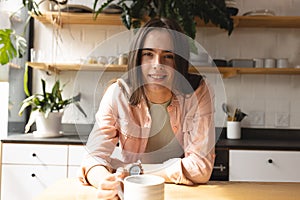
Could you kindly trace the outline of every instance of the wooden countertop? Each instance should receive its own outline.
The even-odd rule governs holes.
[[[276,183],[242,182],[232,182],[212,181],[205,185],[189,186],[170,184],[165,184],[165,200],[180,200],[184,199],[193,200],[197,200],[201,199],[206,200],[282,200],[295,200],[300,198],[300,183]],[[95,199],[96,189],[90,186],[84,186],[76,179],[65,179],[59,181],[45,190],[43,193],[38,196],[35,200],[71,200],[75,199],[86,200],[90,200]]]

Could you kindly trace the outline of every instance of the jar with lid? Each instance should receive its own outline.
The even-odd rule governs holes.
[[[119,55],[118,64],[121,65],[127,65],[128,61],[128,55],[126,54],[121,54]]]
[[[87,59],[87,64],[97,64],[97,58],[94,56],[89,56]]]

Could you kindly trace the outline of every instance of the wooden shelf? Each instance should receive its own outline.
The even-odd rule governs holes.
[[[234,17],[234,23],[236,27],[240,27],[257,28],[300,28],[300,16],[238,16]]]
[[[196,73],[200,72],[207,73],[215,73],[219,71],[223,76],[223,78],[228,78],[233,77],[240,74],[267,74],[290,75],[300,75],[300,68],[251,68],[221,67],[215,68],[217,67],[193,67],[188,70],[192,73]],[[61,71],[95,71],[118,72],[125,72],[128,67],[125,65],[110,65],[88,64],[69,64],[61,63],[63,64],[55,63],[57,64],[52,64],[33,62],[27,62],[27,65],[31,67],[36,69],[58,73]]]
[[[105,71],[122,72],[126,71],[127,66],[125,65],[110,65],[90,64],[77,64],[55,63],[57,64],[51,63],[31,62],[27,62],[26,64],[31,67],[35,69],[36,69],[58,73],[61,71]]]
[[[79,24],[98,25],[123,25],[119,14],[99,14],[97,18],[95,19],[93,14],[89,13],[77,13],[57,12],[46,12],[41,16],[37,16],[31,13],[29,14],[34,18],[42,23],[47,24],[52,24],[61,26],[64,24]]]
[[[300,75],[300,68],[245,68],[227,67],[218,67],[219,72],[222,74],[223,74],[223,78],[228,78],[233,77],[240,74],[264,74],[275,75],[273,74],[282,75]]]
[[[62,24],[75,24],[106,25],[123,25],[119,14],[99,14],[95,20],[93,14],[89,13],[78,13],[56,12],[46,12],[41,16],[37,16],[33,14],[30,15],[42,23],[49,24],[53,24],[57,25],[62,26]],[[300,16],[233,16],[234,22],[235,27],[246,28],[300,28]],[[198,18],[196,20],[197,25],[200,26],[214,27],[214,25],[210,23],[205,25],[204,22]]]

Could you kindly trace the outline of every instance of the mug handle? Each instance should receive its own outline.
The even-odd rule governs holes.
[[[120,178],[119,178],[116,180],[120,182],[120,183],[118,187],[118,195],[121,200],[125,199],[124,198],[124,192],[121,186],[122,183],[124,186],[124,180]]]

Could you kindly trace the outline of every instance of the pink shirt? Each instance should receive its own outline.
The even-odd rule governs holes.
[[[130,88],[122,79],[118,79],[118,81],[110,86],[105,93],[101,101],[98,112],[96,114],[96,122],[87,142],[87,146],[89,153],[82,162],[80,179],[83,183],[88,184],[86,177],[88,172],[93,166],[100,165],[104,165],[111,171],[125,163],[132,163],[137,161],[142,155],[146,148],[151,124],[151,118],[148,107],[144,99],[136,106],[130,106],[128,102],[128,98],[124,89],[130,94]],[[204,183],[209,180],[213,167],[215,155],[214,152],[215,138],[214,115],[214,94],[203,80],[194,93],[185,96],[174,93],[173,97],[170,104],[167,109],[170,119],[172,129],[178,141],[182,146],[184,150],[184,157],[180,159],[176,159],[165,167],[165,171],[169,180],[175,183],[191,185],[197,183]],[[112,155],[116,146],[118,142],[121,150],[121,157],[116,158]]]

